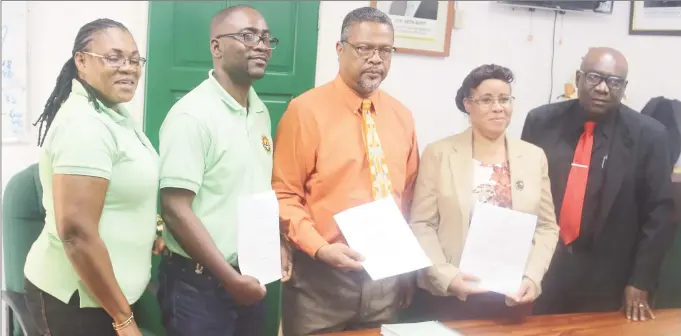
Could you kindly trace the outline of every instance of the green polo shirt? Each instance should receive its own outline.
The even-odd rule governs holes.
[[[99,102],[100,112],[89,102],[86,91],[78,81],[74,79],[71,94],[58,111],[42,147],[39,162],[40,180],[44,190],[42,202],[46,212],[45,227],[29,251],[24,270],[26,277],[39,288],[67,304],[75,291],[79,291],[81,307],[96,307],[100,306],[87,290],[67,257],[56,228],[52,184],[53,174],[80,175],[108,179],[109,184],[99,224],[99,234],[107,247],[117,282],[130,304],[136,302],[142,295],[150,279],[152,248],[155,239],[159,158],[150,142],[126,110],[120,105],[111,110]]]
[[[214,77],[211,69],[207,79],[179,100],[171,109],[163,123],[160,132],[160,153],[161,157],[160,188],[179,188],[189,190],[196,194],[191,208],[200,220],[227,261],[233,265],[237,265],[237,206],[240,197],[271,190],[272,154],[271,124],[268,110],[251,87],[248,97],[248,109],[242,106],[224,90]],[[189,258],[168,230],[163,230],[164,239],[169,250]]]

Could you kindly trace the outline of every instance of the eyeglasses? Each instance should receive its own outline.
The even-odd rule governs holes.
[[[511,106],[515,98],[511,96],[504,96],[496,98],[487,96],[480,98],[466,98],[467,100],[472,101],[479,105],[486,107],[490,107],[497,103],[502,106],[505,107]]]
[[[141,68],[145,65],[147,61],[145,58],[137,56],[130,57],[126,57],[118,55],[102,55],[90,52],[82,51],[80,52],[94,57],[101,58],[107,66],[114,68],[118,68],[123,67],[126,63],[133,67],[137,68]]]
[[[353,48],[361,59],[368,59],[374,56],[374,52],[378,51],[379,57],[384,60],[389,60],[392,56],[396,49],[397,48],[389,46],[379,47],[374,47],[363,45],[355,45],[347,41],[340,41],[347,44]]]
[[[261,36],[251,32],[244,32],[242,33],[237,33],[221,34],[214,37],[215,40],[225,37],[230,37],[240,41],[246,45],[246,46],[253,47],[257,46],[261,41],[265,47],[269,49],[275,49],[278,44],[279,39],[271,37],[267,35]]]
[[[627,84],[627,80],[621,77],[615,76],[606,76],[593,72],[585,72],[579,69],[579,72],[583,74],[587,84],[593,87],[600,85],[604,80],[608,87],[612,90],[620,90],[624,88]]]

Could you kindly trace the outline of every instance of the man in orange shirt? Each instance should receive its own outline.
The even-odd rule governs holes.
[[[275,139],[273,186],[279,199],[282,230],[296,249],[293,255],[293,275],[283,286],[283,331],[285,336],[305,336],[318,333],[367,328],[394,321],[400,306],[406,307],[411,299],[414,280],[412,274],[373,281],[363,269],[360,256],[348,246],[333,218],[338,212],[385,197],[392,197],[401,208],[407,220],[418,166],[419,156],[413,120],[410,111],[395,99],[377,88],[387,75],[394,50],[394,31],[390,17],[375,8],[363,7],[350,12],[343,21],[341,39],[336,45],[340,68],[339,75],[331,82],[307,92],[292,101],[280,122]]]

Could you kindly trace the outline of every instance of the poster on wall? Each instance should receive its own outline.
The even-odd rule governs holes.
[[[371,1],[371,5],[389,15],[392,20],[395,31],[395,45],[397,52],[433,56],[449,57],[451,35],[454,18],[454,1]]]
[[[669,36],[681,36],[681,1],[677,0],[646,0],[642,1],[631,1],[630,9],[629,32],[630,35],[646,35]]]
[[[26,81],[27,77],[27,21],[26,17],[27,9],[26,1],[7,1],[2,3],[2,103],[2,144],[23,142],[28,132],[27,103]]]

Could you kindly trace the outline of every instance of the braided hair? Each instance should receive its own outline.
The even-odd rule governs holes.
[[[98,111],[100,107],[96,97],[100,96],[94,88],[78,77],[74,57],[76,53],[85,50],[93,39],[94,34],[102,30],[112,28],[118,28],[127,31],[129,30],[122,23],[109,19],[104,18],[95,20],[86,24],[80,28],[75,39],[71,57],[64,64],[57,78],[55,87],[48,99],[42,113],[33,125],[35,126],[40,124],[38,142],[41,147],[53,120],[64,101],[68,98],[72,90],[72,83],[73,79],[78,80],[83,86],[87,92],[89,100]]]

